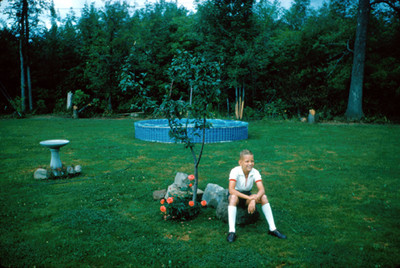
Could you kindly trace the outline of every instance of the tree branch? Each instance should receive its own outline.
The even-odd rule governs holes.
[[[400,4],[400,1],[398,0],[375,0],[370,3],[371,6],[377,4],[384,3],[388,5],[396,12],[397,12],[400,17],[400,6],[397,6],[395,5],[396,3]]]
[[[201,159],[204,147],[205,141],[205,131],[206,121],[206,117],[204,117],[203,120],[203,131],[202,144],[199,154],[198,160],[196,164],[196,166],[197,168],[199,164]]]
[[[350,47],[350,43],[349,45],[350,39],[348,39],[347,44],[346,46],[348,51],[352,53],[354,53],[354,52]]]

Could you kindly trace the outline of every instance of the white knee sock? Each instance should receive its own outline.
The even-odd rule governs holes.
[[[236,220],[237,208],[236,206],[228,206],[228,218],[229,228],[229,232],[235,232],[235,224]]]
[[[266,204],[262,206],[262,210],[264,214],[269,225],[270,232],[271,231],[277,230],[275,225],[273,216],[272,211],[272,210],[269,203]]]

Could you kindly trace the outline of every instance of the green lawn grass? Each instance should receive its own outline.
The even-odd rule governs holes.
[[[313,267],[393,267],[400,265],[400,127],[396,125],[326,124],[311,125],[288,121],[263,121],[249,122],[249,140],[237,142],[206,145],[200,168],[200,188],[204,189],[209,182],[227,187],[229,170],[237,164],[239,151],[247,147],[255,153],[256,166],[262,174],[267,195],[272,206],[277,227],[288,236],[288,240],[279,240],[267,235],[268,224],[261,218],[257,223],[237,228],[238,240],[232,244],[226,242],[228,225],[216,219],[215,209],[207,208],[196,219],[186,222],[166,222],[161,219],[160,204],[152,199],[152,192],[167,187],[173,180],[177,171],[193,173],[192,155],[182,145],[151,143],[134,139],[134,120],[32,118],[16,120],[0,120],[0,266],[13,267],[30,266],[71,267],[82,266],[227,267],[274,267],[278,266]],[[39,145],[40,140],[55,139],[69,139],[71,143],[62,148],[60,153],[63,164],[83,165],[82,176],[66,180],[33,180],[33,172],[40,167],[48,167],[50,159],[50,151]]]

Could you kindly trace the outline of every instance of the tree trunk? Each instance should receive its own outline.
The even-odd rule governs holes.
[[[32,92],[31,81],[30,68],[29,64],[27,64],[26,69],[27,83],[28,95],[29,111],[30,112],[34,111],[33,110],[33,105]]]
[[[363,116],[362,105],[363,83],[364,74],[365,56],[366,50],[367,32],[370,9],[369,0],[359,0],[358,15],[357,21],[356,36],[354,48],[353,64],[352,69],[351,82],[349,94],[348,103],[347,109],[345,115],[348,120],[360,120]]]
[[[240,121],[243,117],[244,103],[245,93],[245,89],[244,84],[242,88],[239,87],[235,87],[236,103],[235,107],[235,111],[236,119],[240,119]]]
[[[193,92],[193,88],[191,84],[190,86],[190,98],[189,103],[191,107],[192,104]]]
[[[199,161],[196,157],[196,154],[193,147],[190,147],[194,162],[194,174],[195,178],[193,187],[192,188],[193,190],[192,201],[196,203],[197,196],[198,180],[198,169]],[[204,135],[203,138],[204,140]]]
[[[20,55],[20,65],[21,73],[20,71],[21,79],[21,86],[20,84],[21,90],[21,112],[24,113],[25,113],[26,109],[25,92],[25,75],[24,66],[23,47],[22,37],[20,37],[20,43],[19,41],[20,47],[19,45]]]
[[[111,92],[109,92],[108,101],[108,110],[110,113],[111,114],[113,109],[112,104],[112,99]]]
[[[26,75],[26,82],[28,93],[29,112],[32,112],[33,110],[32,89],[31,85],[30,64],[29,45],[30,33],[29,29],[28,10],[28,4],[27,0],[24,0],[24,7],[26,8],[25,17],[25,61],[26,69],[25,67]]]
[[[197,196],[198,182],[199,179],[198,174],[198,167],[200,163],[202,157],[203,149],[204,151],[205,139],[205,133],[206,117],[204,117],[203,120],[202,139],[202,143],[198,158],[196,158],[196,154],[193,147],[190,147],[192,154],[194,162],[194,170],[195,180],[193,188],[193,192],[192,201],[196,203]]]
[[[25,73],[26,73],[25,68],[25,63],[26,65],[25,58],[25,27],[25,18],[27,15],[27,4],[26,0],[24,0],[23,3],[20,21],[19,20],[20,32],[19,48],[20,56],[21,86],[21,112],[24,113],[26,112],[26,101],[25,90],[26,86]]]

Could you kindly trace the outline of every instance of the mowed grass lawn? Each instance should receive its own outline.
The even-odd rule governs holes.
[[[80,267],[91,266],[116,267],[281,267],[285,266],[306,267],[395,267],[400,265],[400,125],[324,124],[312,125],[289,121],[257,121],[249,123],[249,139],[244,141],[206,145],[200,168],[200,188],[204,189],[208,183],[215,183],[227,188],[230,169],[237,165],[239,151],[245,148],[254,151],[257,169],[261,172],[268,197],[272,207],[277,227],[288,236],[288,240],[279,240],[267,234],[268,224],[261,218],[257,223],[237,228],[238,239],[232,245],[226,242],[228,225],[215,218],[215,209],[207,208],[194,220],[186,222],[166,222],[162,220],[158,202],[152,199],[153,191],[165,188],[173,182],[176,172],[181,171],[189,174],[193,172],[192,155],[180,144],[166,144],[146,142],[134,139],[134,120],[98,119],[31,118],[16,120],[0,120],[0,266],[11,267]],[[64,164],[83,165],[82,176],[66,180],[33,180],[33,172],[40,167],[48,167],[50,159],[50,151],[38,144],[45,139],[68,139],[71,143],[61,149],[61,159]]]

